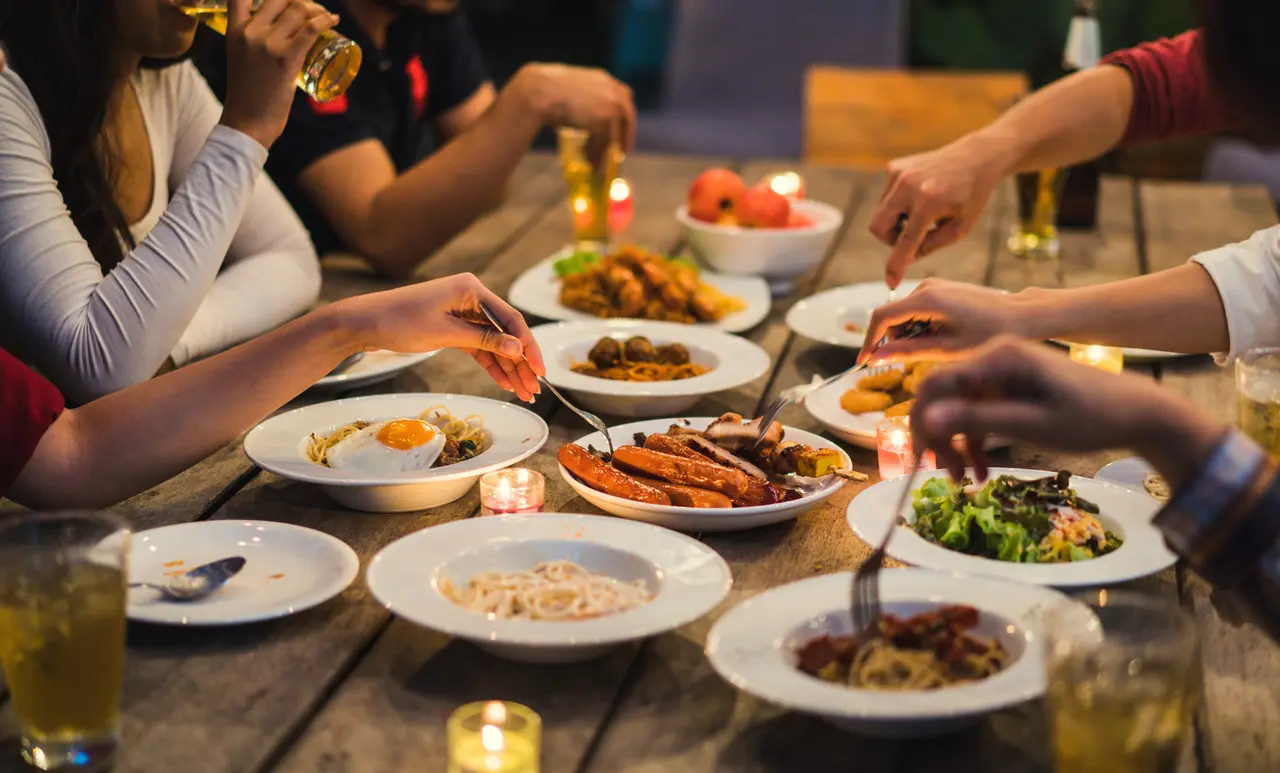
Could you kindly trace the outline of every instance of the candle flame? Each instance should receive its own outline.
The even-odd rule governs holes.
[[[490,701],[486,705],[483,711],[482,718],[485,723],[491,725],[501,725],[505,724],[507,716],[507,712],[504,704],[499,701]]]
[[[502,763],[500,758],[489,754],[485,759],[485,768],[491,771],[496,771],[500,770]]]
[[[495,496],[504,500],[509,500],[512,496],[513,490],[513,486],[509,477],[504,475],[499,479],[495,488]],[[489,706],[495,705],[494,703],[490,703]],[[486,707],[486,712],[488,711],[488,707]]]
[[[623,178],[616,178],[611,182],[609,195],[611,200],[617,202],[621,202],[625,201],[631,197],[631,189],[629,183]]]
[[[1099,345],[1091,345],[1086,348],[1085,356],[1090,360],[1096,362],[1105,359],[1107,355],[1107,348]]]
[[[505,740],[504,735],[501,729],[494,725],[486,724],[481,729],[481,743],[486,752],[493,753],[502,752],[505,748]]]
[[[572,206],[575,212],[582,214],[586,213],[591,207],[590,201],[585,197],[580,196],[574,198]]]
[[[903,447],[906,445],[907,439],[905,431],[896,429],[890,433],[891,443],[897,447]]]

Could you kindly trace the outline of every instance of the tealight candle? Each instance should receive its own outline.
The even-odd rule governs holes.
[[[1069,354],[1071,360],[1111,373],[1119,373],[1123,371],[1124,356],[1121,348],[1097,345],[1071,344]]]
[[[782,172],[776,172],[765,176],[761,182],[776,192],[788,198],[795,200],[801,200],[805,198],[805,184],[803,179],[796,171],[786,171]]]
[[[479,483],[481,506],[481,515],[490,515],[532,513],[542,512],[545,495],[545,479],[541,473],[527,468],[510,468],[484,474]]]
[[[883,480],[899,477],[912,471],[911,467],[914,461],[914,450],[909,416],[899,416],[881,420],[876,426],[878,460],[880,475]],[[936,470],[936,459],[932,451],[926,451],[921,458],[919,470],[928,471]]]
[[[611,182],[609,193],[609,224],[611,232],[615,234],[623,232],[631,222],[634,216],[634,206],[632,190],[628,181],[624,178],[618,177]]]
[[[464,705],[453,712],[447,723],[449,764],[448,773],[538,773],[540,766],[541,718],[527,706],[515,703],[499,701],[483,701]]]

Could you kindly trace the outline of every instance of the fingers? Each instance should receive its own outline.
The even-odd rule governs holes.
[[[881,200],[877,205],[869,225],[870,232],[881,242],[890,246],[894,245],[898,237],[898,226],[899,218],[911,209],[910,192],[901,184],[900,179],[894,175],[887,184],[886,190]]]
[[[895,287],[900,283],[905,271],[915,260],[920,248],[936,219],[937,211],[926,206],[919,205],[909,212],[908,219],[900,235],[893,246],[886,268],[886,281],[890,287]]]
[[[520,343],[522,349],[521,353],[527,361],[532,372],[545,377],[546,371],[544,359],[539,347],[524,317],[514,308],[475,279],[478,288],[477,295],[506,331]]]
[[[504,369],[499,365],[493,354],[477,350],[465,350],[479,365],[486,370],[497,385],[506,391],[515,392],[514,385]]]
[[[959,241],[967,234],[971,226],[970,220],[958,218],[943,221],[939,223],[937,228],[927,234],[917,253],[917,257],[924,257],[939,249]]]
[[[249,22],[251,14],[252,0],[228,0],[228,23],[229,29],[236,29],[244,26]],[[273,3],[277,8],[276,13],[279,13],[280,2],[277,0],[268,0],[264,7]]]
[[[876,362],[898,362],[923,359],[950,360],[956,359],[972,348],[957,338],[943,334],[936,334],[915,338],[888,342],[874,349],[868,358]]]
[[[872,314],[868,326],[863,347],[857,359],[859,365],[869,359],[871,355],[877,352],[877,343],[887,335],[889,328],[912,319],[929,320],[940,318],[941,314],[929,289],[932,285],[927,279],[915,292],[900,301],[886,304],[875,309]]]
[[[479,350],[493,353],[512,360],[519,359],[525,353],[521,340],[513,336],[504,334],[486,324],[480,324],[449,315],[442,322],[442,329],[439,343],[444,346],[454,348]]]
[[[624,150],[629,153],[634,150],[637,120],[637,114],[632,89],[624,84],[619,84],[622,90],[621,115],[621,139]]]
[[[921,409],[913,413],[912,426],[915,431],[923,430],[926,437],[932,440],[935,448],[945,440],[947,444],[957,435],[980,438],[993,434],[1030,442],[1044,441],[1054,426],[1052,412],[1042,405],[1026,401],[1006,400],[978,401],[961,398],[946,398],[931,402]]]

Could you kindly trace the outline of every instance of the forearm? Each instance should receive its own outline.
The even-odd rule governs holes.
[[[1121,67],[1099,66],[1078,73],[1040,89],[1019,102],[993,123],[960,141],[972,143],[990,155],[1003,175],[1071,165],[1098,157],[1115,147],[1124,135],[1133,106],[1134,92],[1130,76]]]
[[[1089,287],[1060,290],[1033,288],[1019,292],[1014,297],[1015,326],[1024,337],[1039,339],[1063,339],[1077,342],[1191,353],[1225,352],[1230,348],[1227,319],[1217,287],[1206,271],[1197,264],[1186,264],[1169,270],[1131,279]]]
[[[165,480],[236,439],[273,410],[302,392],[342,359],[362,347],[362,333],[342,317],[342,304],[335,304],[222,354],[68,411],[48,431],[8,496],[35,508],[102,507],[120,500]]]

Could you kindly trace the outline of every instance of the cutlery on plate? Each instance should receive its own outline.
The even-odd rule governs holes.
[[[166,600],[182,602],[193,601],[208,596],[222,587],[246,565],[246,558],[236,556],[222,559],[202,565],[169,579],[165,583],[133,582],[129,583],[128,588],[148,588],[159,592]]]
[[[328,373],[326,377],[330,377],[338,375],[349,369],[362,360],[366,353],[362,351],[349,356],[343,360]]]
[[[863,638],[869,631],[879,635],[878,623],[882,614],[878,578],[886,556],[887,546],[899,525],[902,511],[909,501],[921,464],[922,452],[915,450],[913,463],[899,499],[888,529],[874,553],[859,567],[854,576],[851,589],[851,616],[856,634]]]

